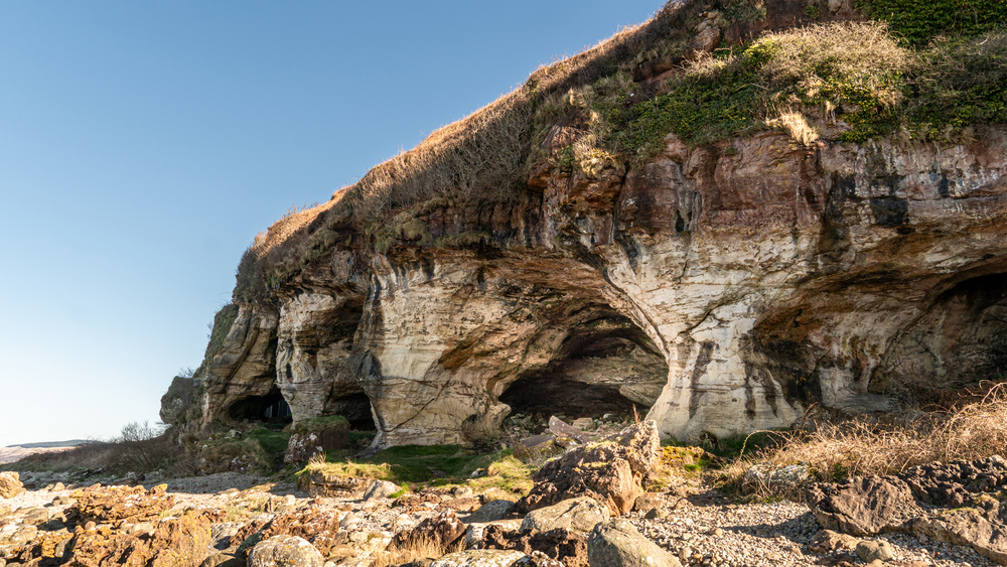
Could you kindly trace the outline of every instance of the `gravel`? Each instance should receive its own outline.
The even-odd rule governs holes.
[[[820,528],[806,505],[787,501],[771,503],[688,506],[670,511],[663,519],[647,520],[635,512],[630,520],[641,532],[688,564],[713,567],[781,567],[822,565],[822,558],[841,559],[846,552],[833,552],[825,556],[811,553],[806,546]],[[916,561],[939,567],[952,566],[995,567],[996,565],[969,548],[930,541],[924,542],[904,534],[886,534],[872,539],[889,541],[894,550],[894,564]]]

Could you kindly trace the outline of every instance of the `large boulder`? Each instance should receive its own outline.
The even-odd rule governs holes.
[[[324,452],[343,449],[347,447],[349,430],[349,422],[341,416],[330,416],[303,420],[294,424],[284,459],[285,463],[302,463]]]
[[[21,492],[23,485],[20,481],[19,474],[18,472],[0,472],[0,499],[12,498]]]
[[[478,542],[478,547],[486,549],[497,549],[521,551],[532,556],[543,554],[547,557],[561,562],[566,567],[588,567],[587,546],[587,535],[560,528],[545,532],[508,530],[499,525],[490,525],[485,528],[482,541]],[[535,565],[540,565],[542,561],[533,561]]]
[[[613,515],[621,515],[631,511],[637,497],[645,493],[641,482],[654,470],[661,456],[660,444],[656,424],[652,421],[646,421],[627,428],[617,434],[602,441],[572,450],[556,460],[546,463],[533,477],[535,485],[531,492],[517,503],[520,509],[528,511],[551,505],[570,498],[586,496],[605,504]]]
[[[947,464],[937,463],[916,467],[896,476],[857,477],[839,484],[817,484],[810,487],[805,498],[822,527],[866,537],[888,531],[902,531],[940,541],[969,546],[991,560],[1007,565],[1007,506],[1000,500],[1007,487],[1007,460],[997,456],[986,459],[968,462],[960,461]]]
[[[415,527],[396,534],[392,541],[392,545],[399,548],[408,548],[423,544],[432,544],[443,549],[449,548],[465,536],[467,529],[465,524],[450,510],[446,510],[431,518],[425,520]]]
[[[294,536],[275,536],[258,543],[249,554],[247,563],[248,567],[323,567],[323,557],[312,545],[302,538]]]
[[[479,508],[471,513],[466,519],[466,523],[487,523],[503,519],[510,512],[515,508],[514,502],[507,500],[499,499],[487,502]]]
[[[626,520],[616,519],[595,527],[588,540],[588,559],[591,567],[682,567],[679,560],[642,535]]]
[[[589,497],[581,497],[562,501],[557,504],[529,512],[525,517],[521,525],[521,532],[536,531],[545,532],[557,529],[563,529],[582,533],[589,532],[598,524],[609,519],[610,515],[608,507]]]

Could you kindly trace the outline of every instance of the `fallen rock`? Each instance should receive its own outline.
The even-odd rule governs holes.
[[[526,555],[516,551],[490,550],[469,550],[448,554],[431,563],[429,567],[510,567]]]
[[[587,537],[583,534],[560,528],[546,532],[532,531],[527,532],[509,531],[502,526],[491,525],[486,527],[483,538],[478,547],[485,549],[498,549],[519,551],[531,555],[531,564],[546,567],[548,563],[542,563],[542,558],[534,554],[541,554],[550,559],[562,562],[567,567],[588,567],[587,546]]]
[[[247,563],[248,567],[323,567],[323,557],[310,543],[300,537],[292,536],[275,536],[256,544],[249,554]]]
[[[591,441],[591,437],[587,435],[578,428],[568,424],[562,420],[555,416],[551,416],[548,423],[549,430],[558,438],[569,438],[574,440],[581,444],[585,444]]]
[[[861,536],[866,536],[888,531],[900,531],[943,542],[970,546],[978,553],[996,562],[1007,565],[1007,508],[998,497],[1007,489],[1007,460],[996,456],[971,462],[935,463],[912,468],[896,476],[858,477],[842,483],[813,485],[807,492],[806,499],[821,526]],[[926,511],[920,504],[928,505]]]
[[[821,554],[828,553],[839,550],[855,550],[857,545],[860,541],[858,538],[845,534],[826,529],[817,532],[809,544],[809,548],[812,552]]]
[[[284,458],[285,463],[302,463],[323,452],[344,449],[348,445],[349,422],[344,419],[334,418],[323,418],[319,420],[310,419],[299,423],[295,423]]]
[[[869,540],[858,542],[855,549],[858,556],[863,561],[869,563],[875,561],[889,561],[895,557],[894,548],[887,541],[881,540],[879,541]]]
[[[11,471],[13,472],[0,472],[0,498],[6,499],[16,497],[24,487],[20,480],[19,473]]]
[[[646,514],[653,510],[660,509],[666,500],[661,494],[650,492],[637,498],[637,499],[634,505],[634,511]]]
[[[371,486],[366,490],[362,496],[362,500],[369,500],[379,498],[388,498],[392,495],[402,490],[399,486],[389,481],[379,480],[375,480]]]
[[[570,498],[587,496],[607,505],[613,515],[621,515],[631,511],[637,497],[643,494],[642,481],[653,470],[661,454],[656,424],[651,420],[626,428],[621,432],[602,441],[572,450],[561,457],[545,464],[533,477],[535,485],[530,493],[518,502],[518,509],[526,512],[551,505]]]
[[[526,515],[521,525],[521,532],[535,531],[546,532],[557,529],[563,529],[583,533],[590,532],[596,525],[609,519],[610,515],[608,507],[589,497],[581,497],[566,500],[554,505],[534,510]]]
[[[626,520],[616,519],[609,522],[597,525],[588,539],[588,558],[590,567],[682,567],[679,560],[642,535]]]
[[[807,491],[807,500],[819,524],[824,528],[840,531],[857,536],[868,536],[883,532],[904,530],[912,519],[923,516],[924,512],[914,500],[909,486],[898,477],[857,477],[839,484],[816,484]]]
[[[510,512],[516,507],[513,501],[499,499],[488,502],[470,514],[466,520],[467,523],[487,523],[503,519]]]

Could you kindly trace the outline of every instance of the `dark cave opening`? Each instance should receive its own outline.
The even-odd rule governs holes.
[[[273,424],[287,424],[293,421],[290,408],[278,388],[274,387],[269,393],[263,396],[251,396],[243,398],[233,403],[228,410],[229,417],[236,420],[257,421]]]
[[[985,381],[1001,382],[1007,380],[1007,273],[982,274],[964,280],[961,274],[957,276],[959,280],[936,296],[923,313],[907,328],[902,330],[898,338],[887,351],[885,360],[876,373],[871,385],[872,391],[886,393],[908,388],[918,396],[923,396],[927,391],[952,389]]]
[[[577,323],[570,328],[560,347],[547,366],[518,377],[499,398],[511,407],[511,415],[524,414],[543,420],[552,415],[560,415],[569,420],[583,417],[600,418],[607,414],[614,414],[624,418],[643,417],[656,400],[667,380],[668,367],[664,357],[646,334],[628,318],[607,306],[595,306],[579,314]]]

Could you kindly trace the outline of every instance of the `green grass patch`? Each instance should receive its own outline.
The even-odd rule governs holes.
[[[911,46],[923,46],[939,35],[958,36],[972,36],[994,31],[1007,25],[1007,3],[1002,0],[857,0],[856,7],[861,13],[870,18],[887,22],[895,35]]]
[[[286,452],[291,434],[281,430],[276,430],[264,427],[261,427],[251,430],[244,434],[245,438],[255,441],[267,454],[274,455],[282,454]]]
[[[510,450],[488,453],[478,453],[456,445],[410,446],[393,447],[382,451],[370,459],[354,460],[331,457],[324,463],[310,463],[305,470],[321,467],[329,474],[364,477],[390,481],[407,486],[436,486],[467,485],[480,492],[496,488],[512,493],[523,493],[529,491],[532,485],[530,478],[535,468],[526,465],[511,455]],[[477,478],[470,477],[478,469],[484,469],[486,474]]]

